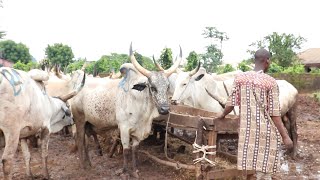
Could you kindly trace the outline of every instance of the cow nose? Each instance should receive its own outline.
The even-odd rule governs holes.
[[[162,106],[160,109],[160,114],[165,115],[169,113],[169,108],[170,110],[169,106]]]
[[[173,105],[177,105],[178,104],[177,100],[175,100],[171,99],[171,104]]]

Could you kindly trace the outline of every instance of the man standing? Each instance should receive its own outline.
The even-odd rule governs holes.
[[[280,135],[287,149],[288,148],[292,148],[293,144],[285,129],[281,119],[279,97],[279,90],[275,79],[264,73],[268,70],[270,63],[270,53],[264,49],[260,49],[254,54],[255,62],[255,66],[254,71],[245,72],[240,74],[235,78],[231,95],[228,99],[226,107],[224,111],[217,119],[222,119],[234,109],[234,106],[240,106],[240,120],[239,135],[238,152],[237,169],[242,170],[255,170],[257,173],[257,179],[271,179],[271,174],[279,171],[280,165]]]

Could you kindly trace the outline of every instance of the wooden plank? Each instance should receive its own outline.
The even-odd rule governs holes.
[[[252,175],[256,172],[251,170],[249,171],[243,171],[235,169],[226,169],[224,170],[209,171],[207,174],[206,180],[217,179],[223,179],[235,177],[241,177],[246,175],[247,177]]]
[[[197,116],[184,115],[184,114],[171,113],[170,116],[169,124],[176,125],[181,125],[186,127],[197,128],[198,122],[200,118]],[[213,122],[212,118],[203,117],[202,119],[206,122],[207,125],[212,125],[213,123]]]
[[[232,132],[237,132],[239,124],[238,126],[238,118],[227,118],[225,119],[219,120],[215,120],[214,124],[215,126],[215,131],[219,131]]]
[[[215,146],[216,144],[217,138],[217,134],[216,132],[211,130],[207,135],[208,142],[208,146]],[[215,161],[215,155],[208,155],[208,159],[212,161]],[[209,151],[211,152],[216,151],[216,147],[215,149],[210,149]]]

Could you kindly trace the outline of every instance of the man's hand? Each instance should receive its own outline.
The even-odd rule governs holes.
[[[292,149],[293,147],[293,143],[291,139],[287,137],[283,139],[284,144],[286,149]]]

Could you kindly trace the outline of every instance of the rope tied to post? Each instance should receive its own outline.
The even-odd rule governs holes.
[[[193,160],[194,164],[205,161],[211,164],[211,165],[215,165],[215,162],[212,161],[205,156],[210,155],[216,155],[216,152],[212,152],[208,151],[211,149],[215,149],[216,147],[216,145],[212,146],[204,145],[200,145],[196,143],[197,137],[197,133],[198,133],[196,130],[196,135],[195,140],[192,146],[193,146],[194,150],[193,153],[198,153],[202,152],[202,157],[200,157],[196,159]],[[202,128],[206,130],[205,126],[202,126]]]

